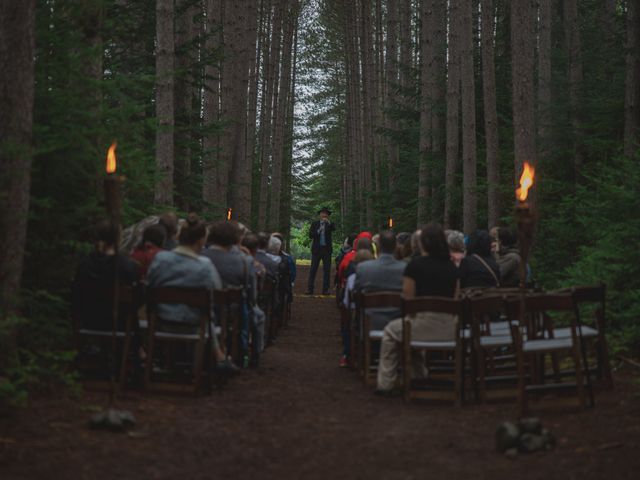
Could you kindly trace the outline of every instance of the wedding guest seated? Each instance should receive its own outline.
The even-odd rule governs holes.
[[[503,287],[517,287],[519,284],[519,268],[521,260],[519,249],[517,247],[517,233],[512,229],[502,227],[498,229],[498,242],[497,261],[500,271],[500,285]]]
[[[163,247],[166,239],[166,228],[161,224],[156,224],[148,227],[144,230],[141,242],[134,250],[131,255],[131,257],[139,266],[140,279],[144,279],[150,265],[158,252],[163,251]]]
[[[461,232],[454,230],[446,230],[445,233],[447,238],[447,242],[449,246],[450,255],[452,260],[456,266],[460,266],[461,261],[465,256],[465,247],[464,236]]]
[[[411,245],[410,247],[411,239],[411,234],[408,232],[402,232],[396,235],[396,250],[394,253],[394,257],[398,260],[403,260],[411,255],[411,251]]]
[[[491,252],[491,238],[489,234],[486,230],[478,230],[469,236],[469,240],[466,257],[460,262],[460,280],[461,288],[470,288],[468,287],[482,288],[499,287],[500,270]]]
[[[211,225],[208,238],[208,245],[200,254],[212,261],[221,278],[223,288],[232,287],[247,287],[249,273],[246,262],[238,249],[233,249],[239,244],[242,232],[238,223],[234,221],[219,221]]]
[[[396,250],[396,235],[390,230],[385,230],[379,235],[380,249],[380,255],[377,259],[359,264],[356,268],[354,291],[368,293],[383,291],[402,291],[403,275],[407,265],[404,261],[396,260],[393,255]],[[388,322],[400,316],[401,312],[395,307],[381,307],[373,309],[369,309],[365,312],[371,320],[371,329],[376,330],[382,330]]]
[[[429,224],[421,230],[420,241],[423,254],[413,259],[406,268],[403,279],[403,296],[408,299],[424,296],[456,297],[458,282],[458,270],[450,259],[449,249],[442,227],[437,224]],[[396,382],[402,338],[402,318],[390,321],[385,328],[382,341],[376,393],[384,395],[391,393]],[[455,319],[448,315],[425,312],[408,318],[412,328],[412,340],[427,341],[445,341],[455,338]],[[424,355],[417,351],[412,351],[413,376],[424,378],[427,374]]]
[[[213,290],[222,288],[222,281],[218,272],[209,259],[200,254],[205,244],[207,234],[206,225],[193,213],[188,216],[185,226],[181,228],[179,236],[179,245],[171,251],[164,251],[157,254],[148,271],[147,280],[149,288],[160,287],[180,287],[203,288]],[[158,315],[160,322],[157,328],[161,331],[170,331],[180,333],[196,333],[199,325],[200,311],[196,308],[178,304],[159,304],[158,309]],[[227,358],[220,346],[216,334],[213,339],[217,370],[235,373],[238,369],[231,360]]]
[[[159,216],[159,224],[165,227],[166,231],[166,239],[164,245],[164,250],[172,250],[178,246],[178,242],[177,240],[179,227],[179,223],[178,216],[173,212],[166,212]]]
[[[412,234],[410,243],[411,249],[411,254],[407,257],[409,262],[414,258],[420,257],[422,255],[421,242],[420,237],[421,239],[421,230],[419,229]]]
[[[372,251],[371,245],[371,241],[372,237],[371,233],[367,231],[364,231],[359,233],[353,243],[353,249],[345,255],[339,265],[337,265],[338,275],[338,284],[340,288],[343,288],[346,280],[347,275],[346,271],[348,267],[351,263],[355,257],[357,249],[359,244],[362,240],[366,240],[368,243],[368,249]]]
[[[350,355],[351,335],[350,326],[348,321],[349,317],[349,310],[353,310],[355,306],[351,300],[351,295],[354,290],[356,275],[356,270],[357,266],[368,262],[374,259],[371,242],[367,239],[363,239],[358,244],[358,248],[354,258],[347,270],[347,277],[345,283],[343,302],[343,308],[341,310],[341,331],[343,343],[343,349],[339,364],[340,367],[347,367],[349,362]]]
[[[278,261],[266,251],[269,245],[270,235],[261,231],[257,236],[258,238],[258,249],[255,258],[265,267],[268,277],[275,281],[277,280],[278,274]]]
[[[120,226],[115,226],[110,222],[105,220],[97,224],[95,231],[95,249],[81,261],[77,269],[72,289],[73,293],[72,305],[75,317],[79,320],[82,328],[97,330],[111,330],[113,322],[112,313],[112,303],[103,293],[113,288],[116,272],[120,283],[124,285],[134,285],[139,277],[138,267],[134,261],[123,255],[115,253],[121,232]],[[123,330],[127,312],[122,311],[119,315],[118,329]]]

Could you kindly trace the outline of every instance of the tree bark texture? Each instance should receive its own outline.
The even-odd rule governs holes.
[[[398,5],[397,0],[387,0],[387,17],[386,21],[387,37],[385,60],[385,128],[387,132],[386,144],[388,169],[389,173],[389,185],[392,207],[396,204],[395,197],[395,192],[397,187],[399,163],[399,149],[397,144],[390,136],[397,130],[396,122],[391,116],[391,110],[397,108],[398,70]]]
[[[581,119],[582,101],[581,94],[583,79],[583,69],[581,55],[581,46],[577,0],[566,0],[563,2],[564,14],[565,41],[568,69],[570,116],[572,130],[574,154],[574,165],[575,179],[578,180],[583,162],[583,149],[581,135]]]
[[[455,177],[459,162],[460,82],[460,0],[449,0],[449,21],[448,66],[446,104],[447,115],[446,122],[446,155],[445,180],[444,225],[449,228],[453,223],[453,204],[455,200]]]
[[[514,148],[514,182],[518,182],[522,169],[523,162],[527,161],[535,165],[537,162],[535,132],[534,95],[534,33],[535,18],[531,0],[512,0],[511,5],[511,36],[512,58],[512,77]]]
[[[481,7],[481,34],[483,93],[484,117],[484,124],[486,148],[488,219],[488,229],[496,226],[500,217],[499,175],[498,142],[498,126],[496,96],[495,61],[494,56],[494,13],[493,0],[482,0]]]
[[[27,228],[30,194],[34,89],[35,28],[35,0],[0,2],[0,113],[0,195],[0,318],[16,307],[22,275]]]
[[[173,206],[174,146],[174,13],[173,0],[156,0],[156,112],[157,122],[156,145],[156,178],[154,194],[155,205]]]
[[[537,99],[538,103],[538,138],[540,145],[540,152],[543,157],[548,150],[549,146],[549,134],[551,118],[550,114],[551,100],[551,52],[552,0],[539,0],[538,43],[538,95]]]
[[[624,140],[624,154],[630,158],[637,154],[640,147],[640,0],[629,0],[628,5],[627,18],[626,67],[625,90],[625,117]]]
[[[213,208],[215,215],[221,215],[223,211],[222,200],[219,195],[217,175],[219,158],[220,140],[218,129],[220,110],[220,79],[221,73],[220,64],[218,60],[219,50],[221,46],[221,16],[222,10],[221,0],[206,0],[206,21],[204,49],[204,53],[209,59],[206,63],[204,71],[203,114],[203,124],[205,128],[203,139],[202,165],[203,173],[203,199],[210,209]]]
[[[463,0],[460,4],[460,17],[461,25],[460,40],[461,44],[460,53],[461,88],[462,118],[462,133],[463,143],[462,147],[463,169],[463,230],[466,235],[476,230],[477,222],[477,170],[475,96],[474,67],[473,16],[473,3]]]

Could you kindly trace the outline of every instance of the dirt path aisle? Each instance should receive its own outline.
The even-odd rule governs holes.
[[[459,410],[447,405],[405,404],[400,398],[378,398],[360,383],[354,373],[337,367],[340,346],[335,307],[332,299],[296,296],[292,326],[282,333],[275,347],[268,350],[258,371],[248,371],[211,397],[187,398],[126,394],[119,406],[134,411],[140,426],[130,435],[91,431],[84,427],[92,406],[104,403],[104,396],[89,393],[80,401],[42,400],[12,419],[0,419],[0,478],[103,479],[120,478],[145,479],[273,478],[283,479],[368,478],[383,479],[462,478],[634,478],[640,466],[640,398],[623,385],[616,393],[599,397],[597,410],[544,415],[544,423],[558,435],[558,448],[552,452],[510,460],[493,452],[493,432],[498,421],[514,416],[512,404],[485,406],[468,405]],[[306,284],[306,268],[302,267],[298,288],[301,292]]]

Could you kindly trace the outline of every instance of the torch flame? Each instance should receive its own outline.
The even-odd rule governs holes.
[[[106,165],[106,171],[109,175],[115,173],[116,169],[116,155],[115,150],[116,152],[117,143],[113,142],[111,146],[109,147],[107,156]]]
[[[228,208],[227,211],[227,219],[229,222],[232,218],[232,208]]]
[[[390,229],[393,228],[393,218],[391,217],[389,217],[388,222],[388,226]]]
[[[528,163],[529,162],[524,162],[523,172],[520,178],[520,187],[516,189],[516,196],[519,201],[523,202],[527,200],[529,189],[534,185],[535,168]]]

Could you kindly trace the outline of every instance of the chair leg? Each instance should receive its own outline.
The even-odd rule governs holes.
[[[363,373],[363,377],[365,385],[369,384],[370,371],[371,359],[371,342],[370,338],[367,333],[368,332],[363,332],[364,350]]]
[[[411,325],[409,321],[403,320],[402,350],[403,368],[403,383],[404,397],[405,401],[410,401],[411,397],[411,331]]]
[[[151,318],[149,323],[148,342],[148,348],[147,357],[145,365],[144,386],[145,389],[149,389],[151,386],[151,378],[152,366],[154,357],[155,339],[155,321]]]
[[[456,345],[455,356],[455,390],[454,388],[455,401],[454,402],[456,407],[460,407],[462,402],[464,377],[464,349],[462,345],[463,343],[459,338]]]
[[[204,357],[204,340],[201,336],[196,345],[194,364],[194,395],[197,395],[199,393],[202,382],[203,369]]]
[[[479,399],[481,403],[486,403],[486,378],[485,380],[486,372],[486,368],[485,363],[487,358],[486,353],[483,349],[479,348],[477,354],[478,384],[479,395]]]
[[[572,350],[572,355],[574,362],[575,367],[575,371],[576,387],[579,405],[582,408],[584,408],[586,404],[585,398],[584,387],[583,369],[580,352],[580,346],[575,344],[575,343],[579,343],[579,339],[574,342],[574,348]]]
[[[131,342],[131,334],[127,331],[124,339],[123,346],[123,350],[121,362],[119,382],[119,389],[123,389],[125,385],[126,379],[126,372]]]

